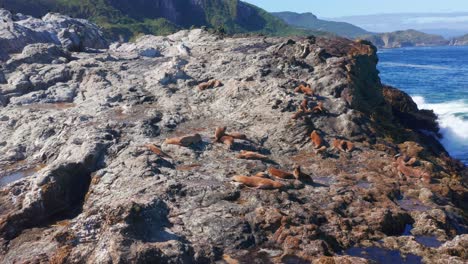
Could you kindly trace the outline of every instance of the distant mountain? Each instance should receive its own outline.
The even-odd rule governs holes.
[[[458,12],[454,13],[405,13],[365,15],[330,18],[330,20],[351,23],[364,29],[373,32],[391,32],[400,30],[413,29],[426,33],[441,35],[447,38],[450,38],[462,35],[468,33],[468,12]]]
[[[438,35],[434,35],[428,34],[414,30],[407,30],[403,31],[397,31],[389,33],[385,33],[370,35],[361,36],[360,38],[371,41],[375,45],[380,48],[398,48],[403,47],[426,46],[441,46],[448,45],[449,41]]]
[[[450,41],[450,45],[457,46],[467,46],[468,44],[468,34],[466,34],[466,35],[454,38]]]
[[[309,30],[298,29],[288,25],[284,21],[253,5],[237,0],[110,0],[0,0],[0,6],[5,8],[15,13],[22,13],[38,17],[52,11],[76,17],[89,19],[102,27],[107,35],[113,38],[122,37],[127,39],[140,34],[147,34],[164,35],[172,33],[180,29],[205,26],[222,30],[228,33],[245,33],[252,32],[273,35],[289,35],[322,34],[318,32],[313,32]]]
[[[361,35],[370,34],[370,32],[349,23],[341,22],[337,22],[318,19],[314,14],[310,13],[281,12],[277,12],[275,13],[271,13],[275,16],[282,19],[287,23],[291,25],[303,28],[315,30],[325,31],[333,33],[343,37],[354,38]]]

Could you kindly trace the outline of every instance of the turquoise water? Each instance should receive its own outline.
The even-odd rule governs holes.
[[[411,95],[420,109],[432,109],[438,116],[443,137],[441,141],[452,156],[468,164],[468,47],[420,47],[416,48],[407,48],[383,50],[379,51],[379,68],[382,82],[399,88]]]

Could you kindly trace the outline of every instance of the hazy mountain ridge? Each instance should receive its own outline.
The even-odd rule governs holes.
[[[428,34],[414,30],[404,30],[402,31],[397,31],[388,33],[384,33],[369,35],[362,36],[359,38],[371,41],[375,45],[380,48],[398,48],[403,47],[426,46],[440,46],[449,45],[450,41],[447,40],[441,36],[437,35]]]
[[[362,15],[341,17],[327,18],[331,20],[351,23],[372,32],[391,32],[401,30],[413,29],[419,31],[429,34],[434,34],[441,35],[448,39],[468,33],[468,12],[454,12],[452,13],[394,13],[382,14]]]
[[[0,0],[0,5],[10,10],[14,13],[22,13],[39,17],[51,11],[65,14],[76,17],[89,19],[101,26],[108,37],[115,38],[122,35],[126,39],[142,34],[166,35],[185,28],[206,26],[210,28],[217,28],[229,33],[247,33],[252,32],[273,35],[290,35],[323,34],[319,32],[297,29],[288,25],[284,22],[265,11],[253,5],[237,0],[180,0],[176,1],[164,0],[61,0]]]
[[[371,33],[359,27],[349,23],[323,20],[318,18],[314,14],[310,13],[281,12],[273,12],[272,14],[277,17],[283,19],[287,23],[298,27],[310,29],[330,32],[344,37],[354,38],[363,35]]]

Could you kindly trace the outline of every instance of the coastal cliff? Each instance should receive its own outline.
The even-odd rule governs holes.
[[[133,43],[117,43],[96,47],[81,41],[78,50],[67,45],[75,38],[63,37],[61,25],[78,21],[52,14],[44,30],[35,28],[41,23],[27,23],[31,18],[14,16],[2,9],[2,18],[8,26],[0,27],[0,44],[15,48],[3,53],[0,71],[0,263],[251,263],[252,259],[267,263],[371,263],[366,258],[374,252],[391,254],[397,259],[411,258],[429,263],[443,262],[464,263],[468,238],[466,167],[451,158],[437,140],[437,124],[433,113],[419,110],[409,96],[395,88],[384,86],[379,79],[377,49],[369,42],[337,38],[305,37],[287,38],[258,36],[232,38],[210,33],[204,29],[186,30],[167,36],[142,36]],[[101,33],[82,21],[79,38],[96,33],[96,40],[102,40]],[[54,42],[33,37],[43,31],[49,32]]]

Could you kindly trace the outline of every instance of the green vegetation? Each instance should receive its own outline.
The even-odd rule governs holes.
[[[205,26],[209,28],[221,30],[229,34],[242,33],[257,33],[271,35],[305,35],[316,34],[323,35],[323,32],[296,28],[289,25],[265,11],[253,5],[237,0],[203,0],[196,4],[189,0],[175,0],[171,1],[155,0],[0,0],[0,6],[17,13],[22,13],[39,17],[44,15],[48,12],[57,12],[75,17],[89,19],[102,27],[107,37],[114,39],[122,38],[128,40],[142,34],[167,35],[184,28],[191,28]]]

